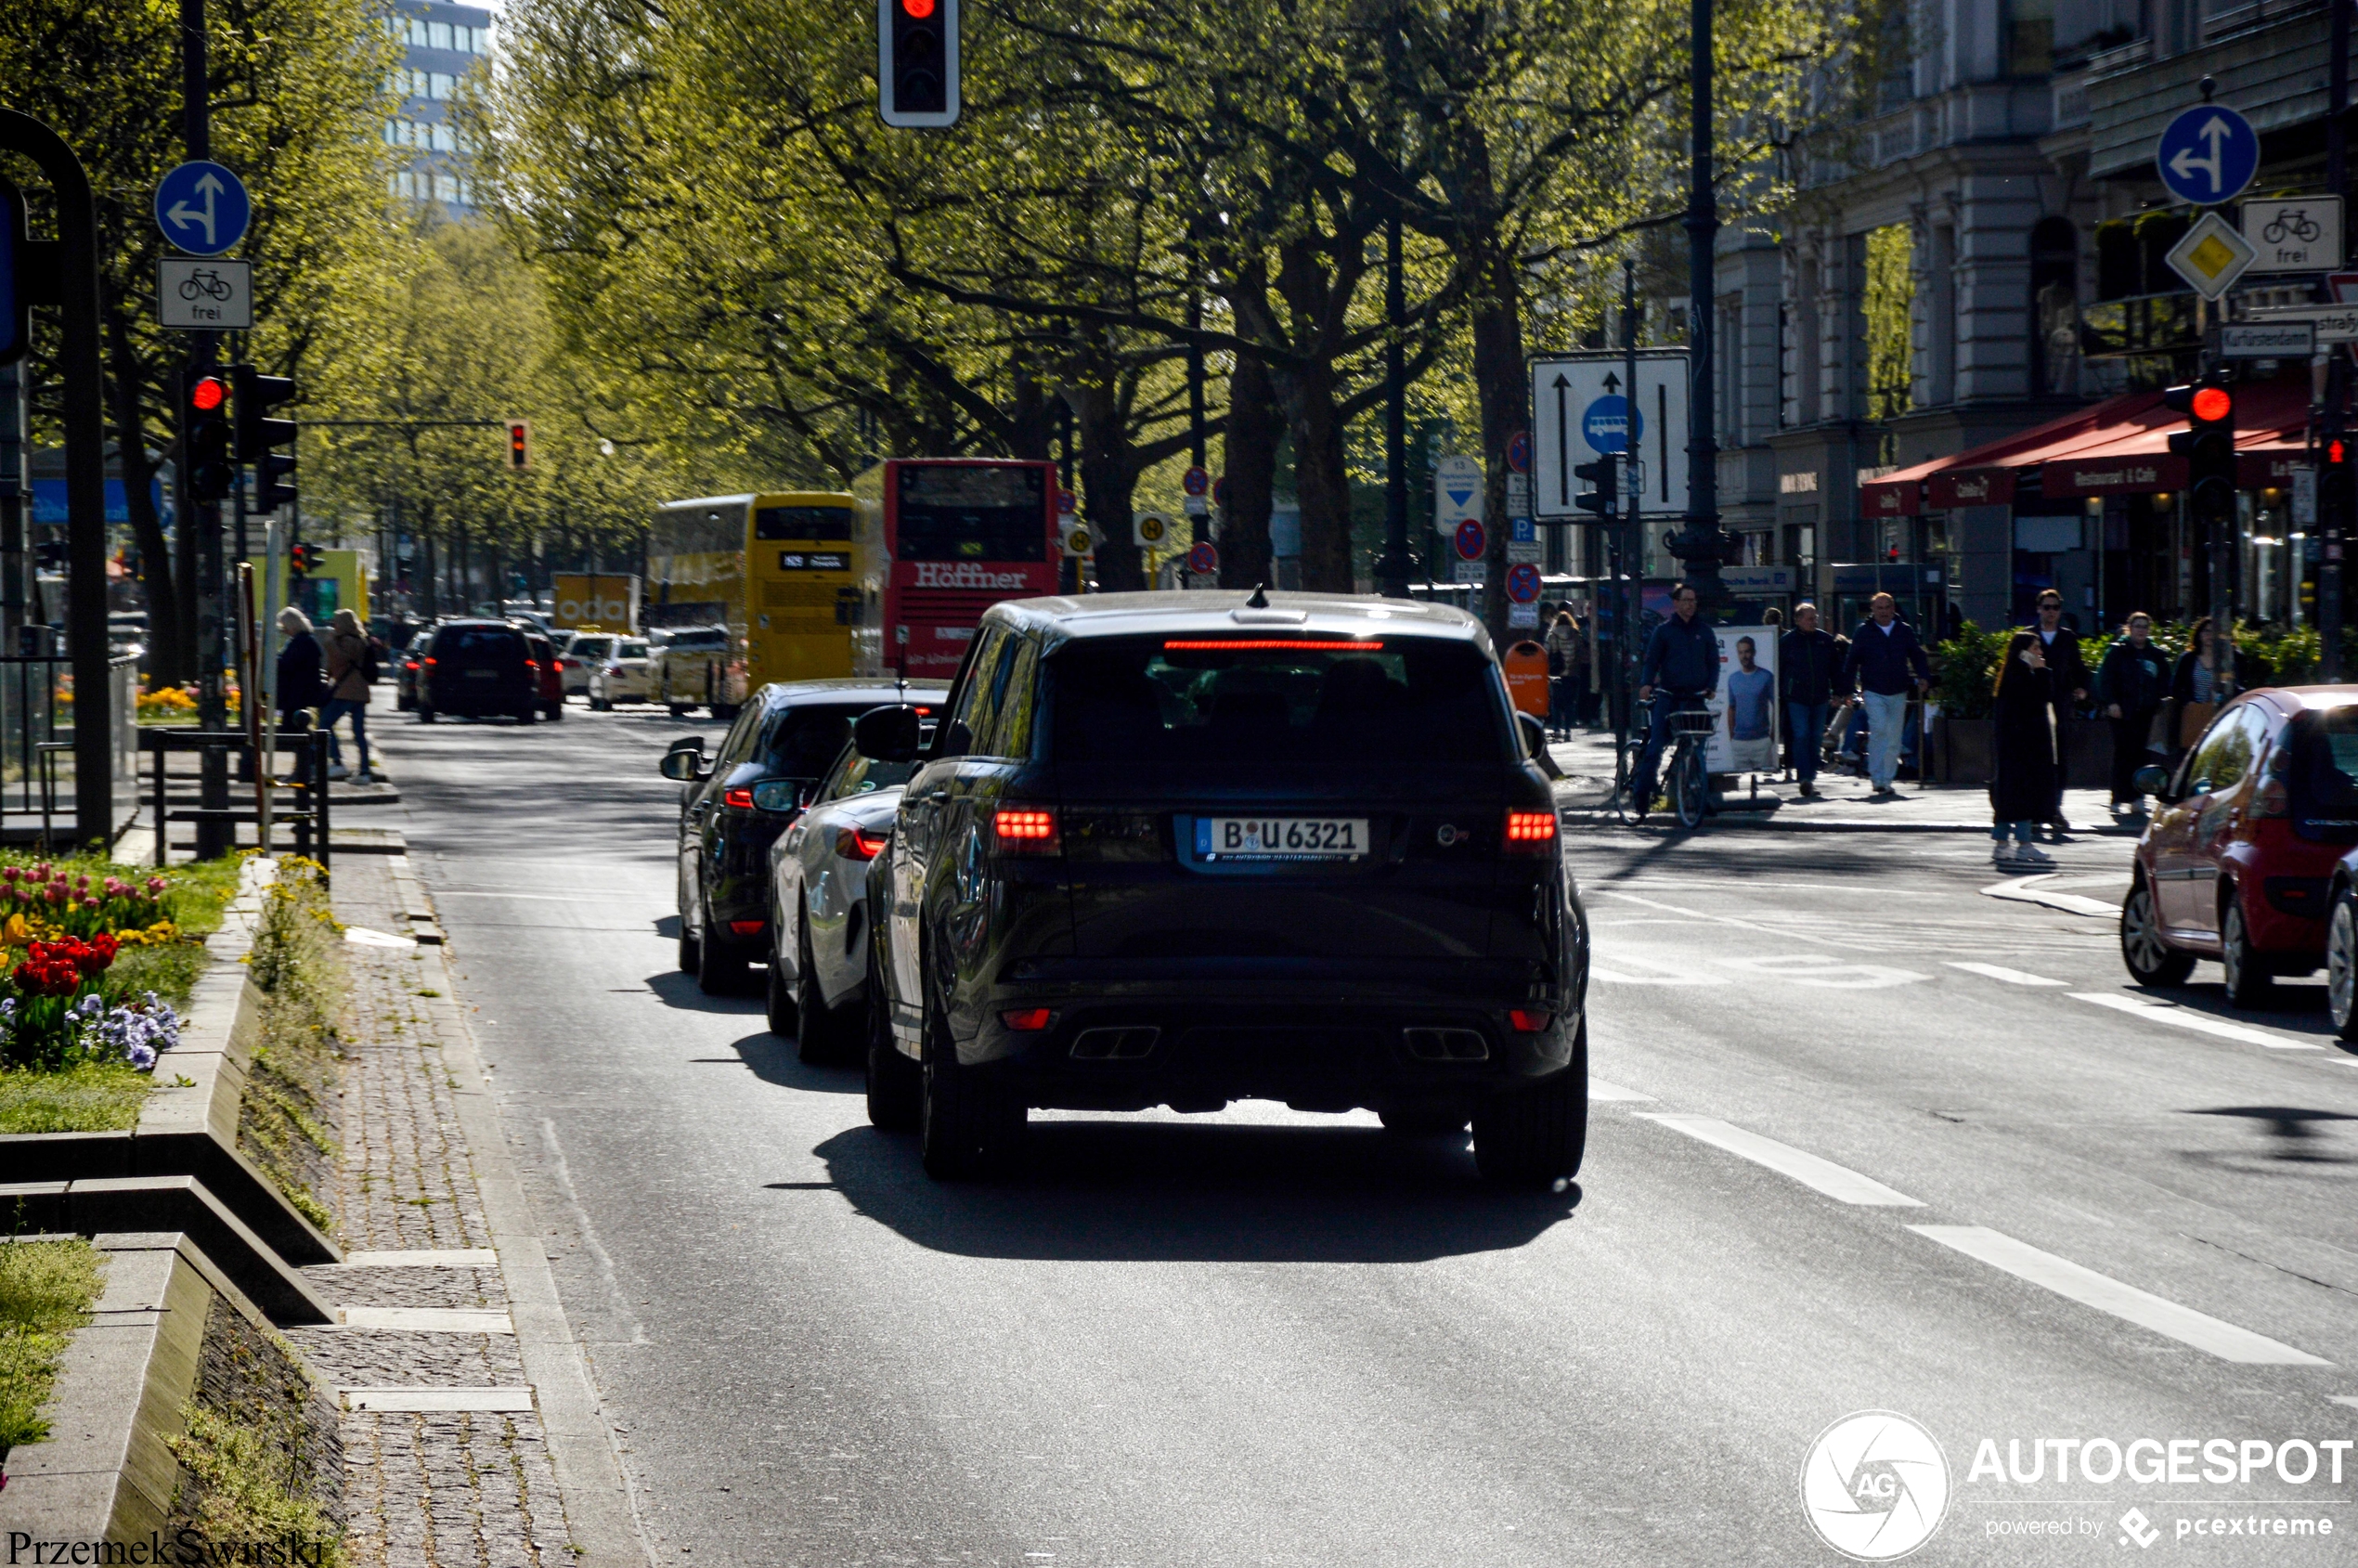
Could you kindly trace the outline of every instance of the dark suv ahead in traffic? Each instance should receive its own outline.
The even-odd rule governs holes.
[[[1481,625],[1456,609],[1336,597],[1191,592],[1095,595],[1003,603],[986,613],[929,745],[908,709],[879,710],[855,726],[854,745],[877,760],[919,759],[872,878],[870,1114],[882,1126],[916,1124],[927,1171],[958,1177],[1000,1167],[1019,1141],[1029,1108],[1211,1110],[1250,1096],[1323,1112],[1371,1108],[1396,1132],[1445,1135],[1472,1123],[1479,1168],[1497,1180],[1543,1183],[1578,1171],[1587,1126],[1586,923],[1561,849],[1554,801]]]
[[[432,722],[444,714],[483,719],[504,715],[528,724],[538,717],[541,702],[538,673],[524,629],[510,622],[483,619],[453,619],[438,622],[426,636],[412,643],[407,659],[417,661],[411,705],[421,722]]]

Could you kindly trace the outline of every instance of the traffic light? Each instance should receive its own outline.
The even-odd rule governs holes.
[[[295,399],[298,390],[292,379],[260,375],[250,366],[232,367],[236,460],[253,465],[255,472],[255,504],[265,513],[292,503],[297,499],[292,478],[297,461],[292,450],[280,454],[272,448],[292,446],[298,434],[294,421],[266,417],[269,409]]]
[[[2232,526],[2235,521],[2237,469],[2235,443],[2233,394],[2227,387],[2209,380],[2169,389],[2165,394],[2165,407],[2188,418],[2189,430],[2169,435],[2169,450],[2188,460],[2186,490],[2192,516],[2200,523]]]
[[[294,576],[305,577],[323,564],[321,548],[315,545],[297,543],[290,547],[290,565]]]
[[[530,425],[528,421],[512,419],[503,421],[507,439],[507,464],[512,472],[523,472],[530,466]]]
[[[880,118],[888,125],[906,127],[945,127],[955,123],[960,117],[959,0],[878,0],[878,72]]]
[[[216,503],[227,496],[237,477],[231,452],[231,430],[228,416],[229,382],[209,367],[190,367],[183,375],[182,460],[186,467],[188,496],[197,503]]]
[[[2325,434],[2318,448],[2317,479],[2318,525],[2335,532],[2328,534],[2329,541],[2339,538],[2339,530],[2347,529],[2352,524],[2354,505],[2358,505],[2358,469],[2353,468],[2352,438],[2338,432]]]
[[[1572,472],[1574,477],[1587,483],[1591,488],[1575,496],[1574,504],[1582,509],[1595,513],[1601,519],[1611,520],[1618,513],[1618,466],[1614,454],[1604,454],[1592,463],[1574,465]]]

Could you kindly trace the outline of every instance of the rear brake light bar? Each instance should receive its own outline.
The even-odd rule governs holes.
[[[1054,856],[1061,853],[1057,817],[1053,808],[1027,805],[1001,805],[993,814],[993,837],[1001,854]]]
[[[1509,810],[1506,816],[1505,848],[1509,853],[1543,853],[1558,836],[1558,820],[1554,810]]]
[[[874,834],[858,827],[846,827],[837,832],[835,847],[836,854],[844,859],[865,862],[874,860],[890,841],[888,835]]]
[[[1199,639],[1196,640],[1165,640],[1164,651],[1380,651],[1384,645],[1380,640],[1310,639]]]
[[[756,807],[750,787],[725,788],[721,800],[725,807],[750,810]]]

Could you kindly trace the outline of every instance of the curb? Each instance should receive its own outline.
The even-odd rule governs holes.
[[[144,1542],[166,1526],[180,1469],[170,1445],[182,1427],[182,1409],[195,1391],[210,1307],[218,1297],[260,1328],[265,1318],[188,1235],[166,1231],[99,1234],[93,1240],[108,1256],[103,1287],[91,1324],[76,1332],[62,1359],[47,1411],[51,1436],[8,1454],[6,1491],[0,1491],[0,1529],[56,1542]]]
[[[332,1324],[339,1320],[335,1309],[319,1299],[287,1262],[194,1175],[94,1178],[0,1184],[0,1201],[21,1230],[57,1234],[178,1232],[205,1251],[214,1275],[235,1285],[248,1301],[280,1327]]]
[[[1716,813],[1707,819],[1703,831],[1716,828],[1749,832],[1775,832],[1810,834],[1964,834],[1989,836],[1992,825],[1987,822],[1859,821],[1829,819],[1784,818],[1781,813],[1743,810]],[[1650,818],[1643,823],[1624,823],[1616,812],[1590,808],[1565,807],[1559,810],[1560,820],[1565,823],[1677,830],[1675,820],[1663,813]],[[2143,832],[2108,825],[2071,828],[2070,837],[2139,837]]]

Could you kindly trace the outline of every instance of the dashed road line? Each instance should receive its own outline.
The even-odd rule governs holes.
[[[1694,1139],[1743,1157],[1839,1201],[1860,1206],[1924,1207],[1923,1202],[1831,1160],[1715,1118],[1661,1113],[1638,1113],[1640,1119],[1657,1122]]]
[[[2070,999],[2101,1005],[2141,1017],[2234,1041],[2277,1050],[2316,1051],[2325,1049],[2316,1043],[2294,1041],[2217,1018],[2203,1013],[2167,1003],[2146,1001],[2120,992],[2070,992]]]
[[[2013,985],[2033,987],[2063,987],[2070,983],[2001,965],[1983,963],[1953,960],[1944,962],[1948,966]]]
[[[1625,1102],[1654,1102],[1657,1097],[1605,1081],[1590,1078],[1587,1094],[1591,1101]]]
[[[2331,1366],[2328,1361],[2131,1286],[1987,1227],[1963,1225],[1909,1225],[1908,1230],[2054,1293],[2148,1329],[2229,1362],[2254,1365]]]

